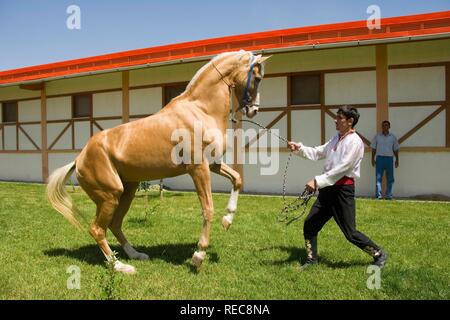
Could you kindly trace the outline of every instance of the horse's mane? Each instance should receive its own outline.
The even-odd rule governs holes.
[[[185,92],[189,90],[194,84],[203,72],[212,65],[212,63],[217,61],[227,56],[229,56],[234,55],[239,53],[243,54],[248,52],[241,50],[240,51],[226,52],[220,54],[216,56],[201,68],[198,70],[189,83],[186,88]]]

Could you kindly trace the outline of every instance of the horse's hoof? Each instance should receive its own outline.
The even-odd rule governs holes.
[[[206,253],[205,251],[197,251],[193,254],[192,258],[192,262],[195,267],[198,268],[202,265],[203,260],[205,259]]]
[[[224,227],[225,231],[229,231],[228,230],[230,227],[232,223],[228,217],[229,216],[224,216],[222,220],[222,226]]]
[[[136,269],[131,265],[128,265],[123,263],[119,261],[116,261],[114,264],[114,269],[119,272],[121,272],[127,274],[132,274],[136,273]]]

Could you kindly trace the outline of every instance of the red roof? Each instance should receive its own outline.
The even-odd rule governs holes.
[[[273,49],[280,49],[313,45],[393,38],[450,33],[450,11],[432,13],[381,19],[381,29],[368,30],[365,20],[360,21],[313,26],[263,32],[188,42],[128,51],[41,65],[5,71],[0,72],[0,84],[4,84],[58,77],[90,72],[143,65],[174,60],[204,57],[218,54],[226,51],[242,49],[251,51]]]

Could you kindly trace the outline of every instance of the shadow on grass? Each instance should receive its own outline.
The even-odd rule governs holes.
[[[286,259],[280,260],[267,260],[263,261],[264,264],[277,266],[294,263],[304,263],[306,259],[306,249],[293,246],[274,246],[272,247],[264,248],[260,251],[281,251],[286,252],[290,255]],[[346,261],[341,261],[337,262],[328,260],[326,256],[319,256],[319,263],[331,268],[336,269],[348,268],[355,266],[369,266],[370,261],[365,262],[360,260]]]
[[[197,243],[181,243],[179,244],[172,244],[149,246],[136,246],[135,249],[148,255],[150,260],[161,260],[176,265],[182,265],[189,261],[197,246]],[[77,259],[92,265],[103,265],[105,260],[103,255],[97,245],[87,245],[76,249],[56,248],[42,251],[44,254],[50,257],[56,257],[63,256]],[[129,260],[121,247],[113,244],[110,249],[119,253],[119,259],[132,263],[130,259]],[[208,252],[210,262],[215,263],[219,261],[217,253],[212,252]]]

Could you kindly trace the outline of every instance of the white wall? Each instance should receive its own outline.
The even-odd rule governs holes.
[[[320,128],[321,119],[320,121],[321,111],[319,110],[304,110],[300,111],[292,111],[291,114],[292,140],[296,141],[300,141],[304,144],[310,146],[316,146],[321,144],[321,126]]]
[[[62,131],[67,125],[69,123],[57,123],[53,124],[48,124],[47,127],[47,144],[49,148],[56,138]],[[59,138],[58,142],[54,145],[52,149],[54,150],[61,149],[71,149],[72,147],[72,132],[71,128],[68,128],[64,134]]]
[[[17,134],[16,133],[16,127],[15,125],[13,126],[4,126],[3,130],[5,143],[4,142],[5,150],[15,150],[17,149],[16,142],[17,141],[16,138]]]
[[[389,110],[391,126],[391,132],[396,135],[399,140],[400,138],[437,109],[437,106],[425,106],[421,107],[391,107]],[[424,126],[417,131],[405,141],[401,145],[401,147],[410,146],[436,146],[445,147],[445,111],[443,111]]]
[[[0,154],[0,179],[3,180],[23,181],[32,182],[37,182],[42,181],[42,158],[41,154]]]
[[[325,105],[355,104],[376,103],[376,75],[375,71],[361,71],[359,72],[331,73],[325,73]]]
[[[71,104],[71,96],[66,96],[62,97],[48,98],[46,102],[47,106],[47,120],[58,120],[69,119],[72,117]]]
[[[450,170],[446,169],[450,161],[450,152],[428,153],[415,153],[405,152],[400,154],[400,165],[395,171],[394,196],[404,197],[407,196],[439,194],[450,196]]]
[[[445,68],[441,66],[435,67],[416,68],[398,69],[389,70],[388,77],[389,102],[403,102],[426,101],[441,101],[445,100]]]
[[[21,126],[23,130],[27,133],[36,145],[40,148],[41,146],[41,125],[39,124],[36,124],[32,125],[23,125]],[[37,150],[35,146],[33,144],[23,132],[19,130],[19,149],[22,150]]]
[[[162,87],[156,87],[154,88],[150,88],[138,89],[130,90],[130,115],[137,115],[155,113],[159,111],[162,107]]]
[[[115,92],[99,93],[93,94],[93,117],[122,116],[122,91],[113,91]]]
[[[40,98],[39,100],[35,100],[19,101],[18,104],[18,121],[21,122],[40,121],[41,119],[41,103]]]
[[[261,108],[268,107],[283,107],[287,106],[287,77],[274,77],[272,78],[264,78],[261,83],[259,90],[260,94],[260,98]]]

